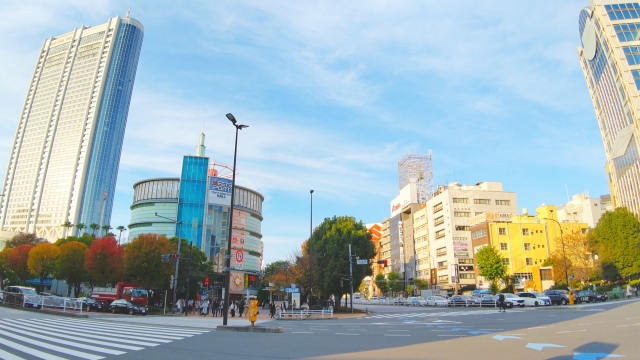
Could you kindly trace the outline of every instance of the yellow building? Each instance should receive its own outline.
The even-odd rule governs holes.
[[[559,223],[557,219],[557,210],[555,206],[544,205],[536,209],[536,216],[529,215],[525,208],[522,215],[513,216],[509,219],[499,218],[493,214],[482,214],[471,219],[472,246],[475,253],[484,246],[491,244],[499,251],[508,270],[508,275],[515,275],[519,280],[515,287],[519,290],[531,290],[542,291],[553,285],[550,268],[540,270],[546,259],[555,251],[561,235],[576,232],[586,233],[589,226],[585,223]],[[490,285],[479,275],[479,271],[476,266],[476,287],[481,288],[486,288]]]

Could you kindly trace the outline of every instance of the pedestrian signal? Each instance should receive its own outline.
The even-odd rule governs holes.
[[[382,265],[385,267],[387,267],[388,261],[389,260],[379,260],[378,259],[377,264]]]
[[[207,286],[209,285],[209,279],[207,276],[204,281],[204,285]]]
[[[162,254],[161,256],[163,264],[164,263],[174,263],[179,259],[179,255],[177,254]]]

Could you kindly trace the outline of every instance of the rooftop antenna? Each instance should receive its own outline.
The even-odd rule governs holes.
[[[130,16],[131,6],[130,6],[126,13],[126,14],[125,18],[129,18]]]

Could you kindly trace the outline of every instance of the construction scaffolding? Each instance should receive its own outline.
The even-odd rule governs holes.
[[[410,154],[405,156],[398,164],[399,185],[400,189],[412,182],[416,183],[419,203],[424,203],[429,199],[433,197],[434,191],[434,187],[432,165],[432,152],[430,149],[427,154]]]

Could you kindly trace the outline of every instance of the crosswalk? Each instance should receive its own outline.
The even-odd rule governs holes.
[[[138,324],[163,326],[174,327],[203,328],[212,330],[223,323],[222,317],[198,317],[192,316],[188,317],[180,316],[158,316],[136,317],[109,317],[111,316],[100,319],[103,321],[126,323],[133,323]],[[229,318],[227,322],[231,325],[247,325],[251,322],[246,318]],[[269,320],[259,320],[254,323],[259,324]]]
[[[102,359],[108,356],[122,355],[130,351],[137,351],[209,332],[205,330],[191,330],[129,324],[109,323],[97,320],[48,318],[46,319],[0,319],[0,359],[13,360],[22,360],[24,355],[29,358],[38,358],[50,360],[77,358],[92,360]]]
[[[363,317],[363,319],[390,319],[397,318],[395,319],[415,318],[438,317],[452,317],[474,315],[501,314],[501,313],[496,310],[473,310],[471,311],[459,311],[437,312],[396,313],[388,314],[378,314],[370,316]],[[522,310],[511,310],[506,312],[516,313],[523,312]]]

